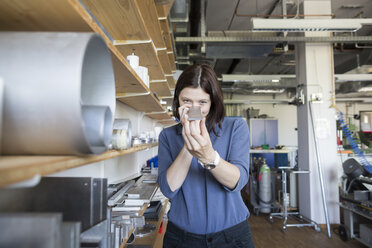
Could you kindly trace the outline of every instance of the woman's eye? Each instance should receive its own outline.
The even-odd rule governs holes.
[[[184,104],[185,103],[191,102],[188,100],[183,100]]]

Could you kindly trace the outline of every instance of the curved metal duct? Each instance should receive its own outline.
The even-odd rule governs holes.
[[[0,75],[4,80],[4,115],[2,149],[2,154],[39,154],[58,155],[100,153],[105,151],[111,138],[113,118],[115,110],[115,83],[110,53],[103,39],[94,33],[60,33],[38,32],[1,32],[0,37]]]

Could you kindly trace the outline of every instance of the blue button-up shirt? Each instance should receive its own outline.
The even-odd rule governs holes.
[[[245,220],[249,217],[249,212],[242,199],[240,191],[248,182],[249,174],[249,132],[247,124],[242,118],[235,118],[225,117],[221,128],[216,126],[217,137],[213,132],[210,132],[210,136],[213,147],[219,154],[221,158],[238,167],[240,171],[240,177],[236,187],[232,190],[218,182],[210,172],[206,170],[197,162],[197,158],[193,157],[187,177],[181,187],[173,192],[170,188],[166,176],[166,171],[174,161],[180,152],[184,145],[182,133],[182,125],[180,124],[164,129],[159,136],[158,156],[159,154],[159,167],[158,184],[163,194],[171,200],[171,206],[168,216],[169,220],[182,229],[189,232],[200,234],[207,234],[220,231],[235,225]]]

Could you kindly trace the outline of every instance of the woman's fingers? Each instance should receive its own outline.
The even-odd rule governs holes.
[[[188,149],[191,150],[193,150],[192,143],[191,145],[190,138],[190,125],[189,121],[186,121],[184,125],[183,126],[183,131],[182,129],[184,139]]]
[[[187,115],[190,108],[190,106],[188,105],[182,105],[178,110],[180,118],[180,122],[181,122],[183,126],[185,122],[188,121],[188,116],[186,119],[186,115]]]
[[[203,146],[205,143],[204,139],[201,134],[200,125],[200,121],[198,120],[196,121],[191,121],[190,125],[190,129],[191,135],[199,145],[199,147]]]
[[[204,137],[209,139],[209,133],[206,126],[206,119],[205,117],[201,120],[200,125],[201,135]]]
[[[193,133],[195,133],[195,126],[194,128],[195,123],[194,122],[196,121],[187,121],[184,126],[185,134],[188,140],[189,141],[192,148],[192,150],[196,151],[196,150],[200,149],[200,145],[199,144],[195,139],[193,136]]]

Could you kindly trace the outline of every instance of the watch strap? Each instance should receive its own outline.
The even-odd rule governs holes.
[[[214,169],[219,163],[220,161],[220,156],[216,150],[215,152],[216,156],[214,161],[211,163],[204,163],[199,160],[198,161],[202,166],[204,168],[208,170]]]

